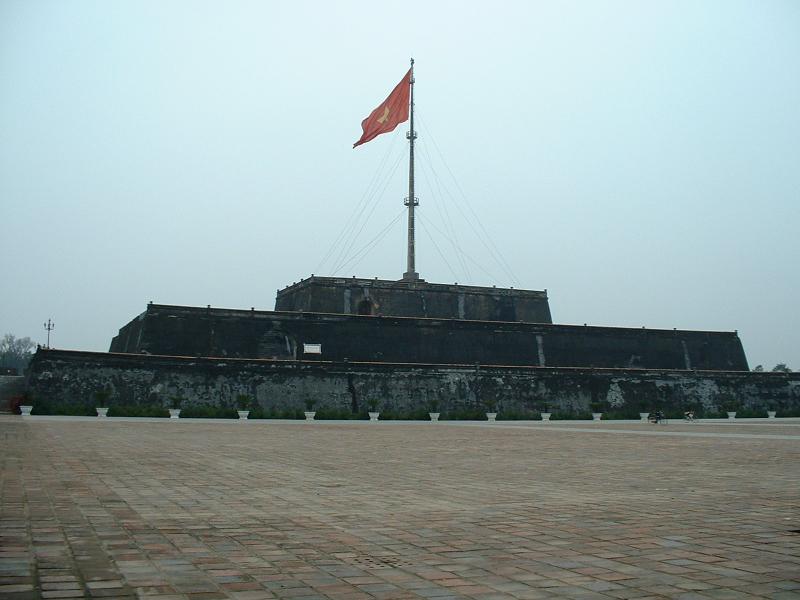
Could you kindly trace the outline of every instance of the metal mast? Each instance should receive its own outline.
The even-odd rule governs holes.
[[[53,330],[55,326],[54,323],[52,323],[51,319],[48,319],[47,323],[42,324],[44,328],[47,332],[47,343],[46,348],[50,349],[50,334],[52,330]]]
[[[403,275],[403,280],[414,281],[419,279],[419,275],[415,270],[415,231],[414,208],[420,203],[415,196],[414,182],[414,142],[417,136],[414,126],[414,75],[413,71],[414,59],[410,60],[411,66],[410,89],[410,131],[406,134],[409,141],[410,158],[409,163],[409,194],[404,203],[408,208],[408,236],[407,259],[407,272]]]

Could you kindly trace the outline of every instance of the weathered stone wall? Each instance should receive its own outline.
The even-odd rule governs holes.
[[[115,352],[125,352],[138,353],[144,351],[148,343],[143,337],[146,318],[154,305],[152,303],[148,306],[147,310],[136,317],[120,329],[118,335],[113,338],[111,344],[110,351]]]
[[[294,361],[188,358],[39,350],[33,359],[27,381],[35,406],[37,399],[66,403],[90,401],[95,391],[104,390],[111,392],[110,403],[130,404],[167,403],[170,396],[183,396],[188,404],[230,405],[237,394],[251,394],[264,409],[302,408],[305,397],[315,398],[318,407],[361,412],[370,397],[380,400],[380,410],[400,412],[424,409],[435,399],[443,412],[479,408],[483,399],[497,398],[501,411],[522,413],[534,411],[585,413],[594,408],[602,411],[633,414],[658,409],[675,412],[691,409],[706,414],[730,410],[764,411],[768,409],[786,412],[800,410],[800,374],[705,371],[499,367],[485,368],[436,365],[333,363]]]
[[[394,281],[373,279],[312,277],[277,292],[275,311],[294,311],[330,313],[495,321],[522,321],[536,323],[552,323],[546,291],[540,291],[429,283],[422,281]]]
[[[707,332],[480,321],[359,316],[311,313],[290,313],[169,306],[150,304],[144,313],[122,328],[111,344],[111,351],[181,356],[210,356],[240,358],[298,358],[344,361],[407,363],[466,364],[524,366],[746,370],[748,366],[740,340],[735,332]],[[322,355],[303,355],[304,344],[322,344]]]
[[[10,376],[0,375],[0,411],[8,411],[11,407],[11,402],[14,397],[19,396],[24,393],[24,376]]]

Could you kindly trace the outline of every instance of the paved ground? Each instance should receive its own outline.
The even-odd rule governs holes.
[[[219,598],[259,599],[548,598],[800,598],[800,422],[643,425],[635,424],[458,424],[195,422],[43,419],[1,416],[2,466],[0,485],[0,597],[6,599],[96,597],[211,600]]]

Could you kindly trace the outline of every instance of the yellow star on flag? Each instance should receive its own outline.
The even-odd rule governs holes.
[[[383,115],[379,118],[378,117],[377,121],[382,124],[386,122],[388,118],[390,111],[388,106],[385,106]]]

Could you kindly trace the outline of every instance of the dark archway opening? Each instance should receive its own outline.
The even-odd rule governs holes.
[[[357,311],[359,315],[373,315],[373,305],[368,299],[364,299],[358,304]]]

